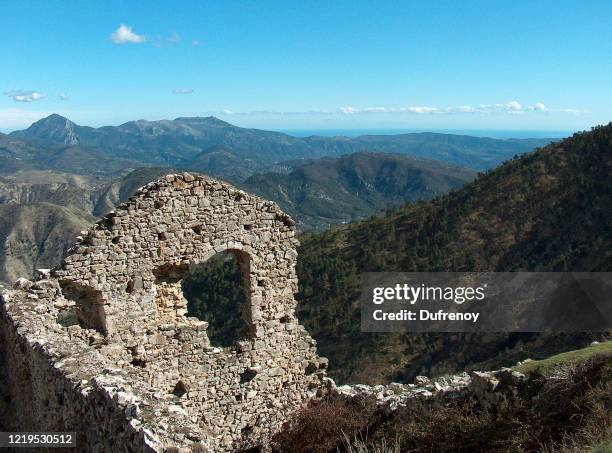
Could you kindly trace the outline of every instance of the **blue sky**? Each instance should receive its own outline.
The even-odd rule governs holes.
[[[0,5],[4,21],[0,31],[0,131],[21,128],[54,111],[85,125],[119,124],[129,120],[215,115],[238,125],[274,129],[499,129],[512,130],[577,130],[612,121],[612,1],[370,1],[254,1],[98,2],[49,0],[4,2]]]

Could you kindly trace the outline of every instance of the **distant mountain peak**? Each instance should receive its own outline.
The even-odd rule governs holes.
[[[69,119],[63,116],[56,113],[54,113],[50,115],[38,121],[38,122],[57,121],[70,121]]]
[[[25,130],[19,132],[19,135],[24,138],[44,140],[49,140],[68,145],[75,145],[79,144],[79,140],[74,128],[79,127],[69,119],[58,114],[54,113],[37,121]]]
[[[61,115],[55,113],[39,120],[31,125],[28,129],[35,127],[39,127],[43,126],[47,128],[51,127],[56,128],[62,129],[73,128],[77,125],[69,119]]]

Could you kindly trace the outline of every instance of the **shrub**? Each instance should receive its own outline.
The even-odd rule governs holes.
[[[335,451],[344,444],[347,436],[367,435],[368,431],[377,420],[375,399],[359,398],[352,399],[336,396],[313,402],[310,406],[300,411],[273,440],[273,451],[303,453],[310,452],[317,453],[321,452]]]
[[[510,452],[537,451],[550,452],[605,451],[612,441],[612,353],[594,356],[579,364],[566,364],[556,367],[548,378],[534,369],[518,387],[506,387],[499,391],[497,404],[489,408],[483,408],[473,396],[425,400],[417,400],[386,417],[376,408],[373,400],[352,400],[341,397],[329,397],[302,410],[275,439],[275,450],[281,452],[330,452],[343,451],[351,453],[440,452]]]

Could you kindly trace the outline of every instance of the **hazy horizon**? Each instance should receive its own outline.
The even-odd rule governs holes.
[[[284,133],[295,137],[322,136],[330,137],[337,136],[356,137],[362,135],[391,135],[413,133],[431,133],[450,134],[501,139],[525,139],[532,138],[537,139],[546,138],[557,139],[567,137],[580,130],[565,130],[511,129],[463,129],[441,128],[412,128],[408,127],[402,128],[294,128],[290,129],[279,127],[262,128],[256,127],[255,129]],[[78,125],[97,128],[107,126],[115,127],[126,123],[110,124],[84,124],[73,121]],[[34,122],[23,128],[0,129],[1,133],[8,134],[15,131],[24,130],[31,126]],[[147,121],[173,120],[187,115],[183,115],[175,118],[167,118]],[[249,127],[235,124],[230,120],[224,119],[222,120],[238,127]],[[129,121],[138,121],[143,119],[135,119]]]

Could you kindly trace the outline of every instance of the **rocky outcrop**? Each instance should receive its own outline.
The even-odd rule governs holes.
[[[13,281],[18,277],[32,275],[34,269],[52,267],[65,252],[78,233],[92,223],[93,218],[85,213],[81,213],[68,208],[48,203],[33,203],[25,205],[12,204],[0,205],[0,281]]]

